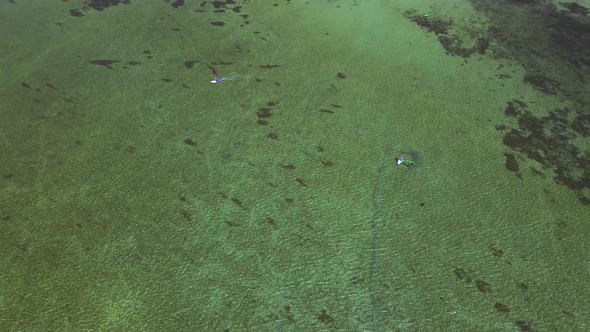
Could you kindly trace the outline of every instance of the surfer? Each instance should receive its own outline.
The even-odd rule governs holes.
[[[399,155],[401,156],[395,158],[396,160],[397,165],[404,165],[408,167],[415,166],[415,162],[411,160],[407,159],[404,158],[403,155]]]

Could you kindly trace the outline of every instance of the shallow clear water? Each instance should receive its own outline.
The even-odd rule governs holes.
[[[149,1],[92,8],[93,2],[12,1],[0,3],[0,157],[0,330],[7,331],[452,331],[580,331],[588,328],[590,260],[588,255],[590,180],[588,88],[588,1],[561,4],[547,1],[454,1],[448,2],[371,0],[191,2]],[[222,76],[239,75],[239,79],[211,85],[213,67]],[[399,154],[417,163],[411,168],[395,165]]]

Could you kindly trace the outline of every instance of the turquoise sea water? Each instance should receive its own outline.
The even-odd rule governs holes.
[[[589,329],[590,261],[587,245],[590,233],[589,101],[588,0],[572,4],[547,1],[386,1],[382,0],[236,1],[136,1],[100,8],[97,1],[13,1],[0,3],[0,331],[581,331]],[[210,85],[212,67],[222,76],[240,75],[237,79]],[[415,167],[396,166],[399,154],[417,162]]]

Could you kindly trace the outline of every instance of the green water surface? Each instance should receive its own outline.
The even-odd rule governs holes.
[[[475,48],[477,38],[490,35],[490,27],[513,28],[531,36],[543,33],[509,15],[562,6],[545,0],[533,8],[510,1],[451,1],[307,0],[258,0],[229,2],[130,1],[96,11],[89,1],[11,1],[0,3],[0,331],[581,331],[589,329],[590,270],[588,184],[588,135],[584,135],[583,104],[589,67],[558,63],[546,65],[553,57],[523,53],[523,43],[505,43],[498,31],[484,51],[455,55],[433,29],[451,21],[448,35],[463,41],[462,49]],[[571,122],[558,128],[570,134],[530,142],[517,149],[505,141],[512,129],[528,135],[527,124],[569,107]],[[540,61],[561,85],[558,92],[550,94],[524,79]],[[237,79],[210,85],[212,66],[223,76],[238,75]],[[395,158],[401,154],[416,162],[415,167],[396,166]],[[511,101],[519,116],[506,115]],[[572,17],[590,25],[582,14],[568,13]]]

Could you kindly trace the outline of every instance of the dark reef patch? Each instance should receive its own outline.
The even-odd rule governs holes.
[[[542,75],[530,74],[525,74],[524,78],[523,80],[538,90],[542,92],[547,95],[556,95],[560,92],[564,92],[560,88],[560,83],[557,81],[548,77]]]
[[[220,61],[217,61],[215,62],[210,63],[213,65],[232,65],[233,63],[234,62]],[[210,67],[208,68],[212,69],[214,68]]]
[[[453,272],[457,278],[466,282],[466,283],[470,283],[472,280],[472,272],[464,269],[462,268],[454,268]]]
[[[466,58],[475,54],[484,54],[496,59],[506,59],[524,68],[523,82],[543,94],[569,105],[548,111],[541,106],[537,109],[533,104],[515,99],[508,101],[503,111],[509,123],[496,126],[502,133],[503,143],[517,153],[506,155],[506,168],[516,169],[515,161],[519,154],[540,163],[533,173],[553,176],[554,181],[574,191],[582,204],[590,206],[590,103],[589,83],[590,79],[590,19],[587,8],[575,2],[561,2],[557,4],[548,0],[514,0],[488,1],[470,0],[473,9],[486,20],[470,19],[464,21],[473,23],[459,25],[451,20],[440,17],[435,19],[437,13],[432,13],[432,17],[423,17],[415,11],[408,11],[405,15],[419,26],[436,35],[449,55],[459,55]],[[476,45],[466,48],[462,45]]]
[[[483,293],[487,293],[491,292],[491,285],[488,283],[484,281],[478,280],[476,280],[476,284],[475,282],[476,287],[479,291]]]
[[[410,19],[419,26],[426,29],[429,32],[433,33],[437,35],[447,35],[449,27],[453,24],[452,20],[447,20],[440,18],[432,18],[422,15],[417,14],[416,10],[411,10],[407,12],[406,11],[405,16]]]
[[[518,163],[514,155],[513,154],[505,153],[506,159],[505,165],[506,169],[512,172],[519,174],[520,170]]]
[[[121,62],[118,60],[112,60],[106,59],[102,59],[100,60],[94,60],[88,61],[90,64],[103,66],[107,68],[112,70],[113,69],[111,65],[115,63]]]
[[[81,9],[70,9],[69,12],[71,16],[77,17],[81,17],[86,16],[79,10]]]
[[[334,318],[330,315],[327,313],[326,309],[322,309],[322,310],[319,316],[318,315],[318,320],[323,323],[330,323],[334,322]]]
[[[577,14],[585,16],[588,14],[588,9],[575,2],[560,2],[560,5],[568,9],[570,13]]]
[[[409,10],[403,14],[407,18],[430,33],[434,33],[438,38],[440,44],[445,50],[447,54],[462,57],[466,59],[476,54],[485,54],[490,45],[490,37],[485,34],[485,31],[475,33],[471,31],[468,33],[470,40],[465,39],[457,34],[450,33],[450,29],[454,26],[453,20],[440,17],[433,17],[418,14],[416,10]],[[470,47],[465,46],[467,44],[474,45]]]
[[[566,186],[575,192],[580,202],[586,205],[590,205],[590,155],[589,150],[578,147],[573,140],[588,139],[590,132],[590,116],[580,111],[576,111],[570,108],[556,109],[541,117],[533,116],[525,104],[516,100],[511,100],[507,105],[505,113],[516,120],[517,129],[512,129],[503,135],[503,143],[515,151],[519,152],[542,165],[544,169],[555,172],[554,180],[558,183]],[[506,153],[507,160],[506,165],[507,169],[519,169],[509,160],[513,159]]]
[[[241,208],[244,208],[243,202],[239,199],[235,197],[232,197],[231,200],[233,203]]]
[[[505,254],[504,253],[502,250],[495,247],[491,247],[490,250],[493,256],[497,257],[501,257]]]
[[[184,65],[187,69],[191,69],[193,68],[195,63],[199,63],[201,61],[197,60],[186,60],[185,62],[184,60]]]
[[[88,8],[93,8],[94,10],[101,11],[109,7],[118,5],[119,4],[130,4],[130,0],[91,0],[89,1],[85,1],[84,4],[85,9]]]
[[[188,145],[195,146],[197,145],[197,143],[191,139],[189,138],[187,138],[183,140],[184,143]]]
[[[510,310],[508,306],[504,304],[500,303],[495,303],[495,305],[494,306],[497,311],[501,313],[506,313],[510,312]]]
[[[520,320],[519,320],[515,322],[515,324],[519,329],[521,331],[533,331],[533,329],[531,325],[531,322]]]
[[[272,115],[271,109],[269,108],[259,108],[256,114],[258,118],[270,118]]]
[[[328,160],[323,160],[320,162],[324,165],[322,166],[329,167],[330,167],[334,165],[334,163]]]
[[[259,65],[260,68],[265,69],[272,69],[280,67],[281,65],[272,64],[269,64],[265,65]]]
[[[295,179],[301,186],[306,187],[307,187],[307,184],[303,179],[299,178],[295,178]]]
[[[236,1],[234,0],[227,0],[225,1],[213,1],[211,2],[214,7],[214,8],[218,9],[223,8],[227,8],[226,5],[231,4],[236,4]]]
[[[171,5],[174,8],[179,8],[183,6],[184,6],[185,2],[185,0],[176,0],[172,2]]]
[[[515,117],[520,114],[517,111],[517,107],[522,108],[526,107],[527,105],[521,101],[514,99],[516,100],[509,101],[506,106],[504,114],[507,116]]]

